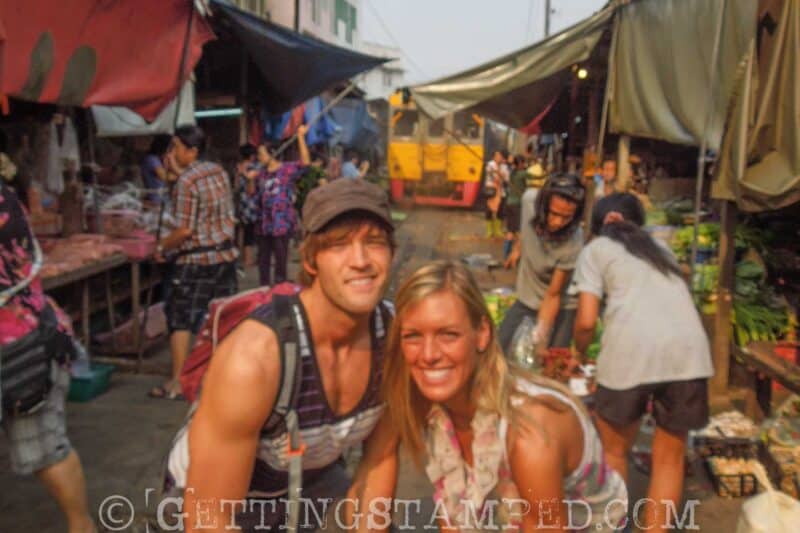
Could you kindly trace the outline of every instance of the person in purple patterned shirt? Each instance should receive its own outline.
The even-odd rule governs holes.
[[[264,145],[259,146],[259,159],[264,167],[258,179],[257,193],[260,200],[260,221],[256,227],[258,247],[259,277],[261,285],[277,284],[287,279],[289,241],[297,228],[298,218],[294,206],[294,199],[296,183],[310,163],[310,155],[305,139],[307,125],[301,125],[298,129],[298,144],[300,155],[300,161],[282,162],[273,157]],[[275,260],[274,277],[271,276],[271,266],[273,255]]]

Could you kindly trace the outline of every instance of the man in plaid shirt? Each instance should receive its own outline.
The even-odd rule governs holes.
[[[235,219],[229,176],[218,164],[200,160],[205,144],[205,135],[199,127],[187,126],[176,129],[170,156],[171,164],[181,170],[173,194],[175,216],[177,228],[159,242],[156,253],[156,260],[163,260],[165,252],[174,252],[172,271],[165,281],[167,285],[166,312],[173,362],[172,379],[163,386],[152,389],[151,396],[173,399],[180,398],[180,385],[178,379],[185,359],[189,352],[192,335],[198,333],[212,299],[231,295],[237,292],[236,265],[238,250],[234,247]]]

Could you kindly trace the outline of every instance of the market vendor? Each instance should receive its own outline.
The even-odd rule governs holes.
[[[595,237],[579,255],[575,272],[575,283],[580,295],[574,336],[578,353],[584,353],[593,339],[602,300],[605,307],[601,348],[597,363],[596,424],[602,440],[608,464],[627,478],[628,454],[639,431],[640,422],[650,402],[656,425],[652,448],[652,469],[646,502],[672,502],[675,506],[682,498],[687,431],[704,427],[708,420],[707,380],[713,373],[708,340],[688,287],[672,253],[643,230],[645,212],[639,200],[630,193],[614,193],[597,201],[592,218],[592,233]],[[645,505],[644,531],[663,531],[658,525],[667,523],[667,506]]]
[[[34,269],[36,258],[35,238],[23,207],[10,186],[0,182],[0,273],[0,343],[0,396],[2,407],[0,418],[12,469],[17,475],[35,475],[56,501],[65,516],[69,533],[96,531],[88,509],[85,479],[79,456],[72,446],[67,434],[65,406],[70,381],[69,356],[71,344],[69,318],[43,294],[40,279]]]
[[[518,329],[527,316],[534,323],[535,344],[543,350],[549,346],[566,347],[570,345],[577,301],[575,296],[567,293],[572,270],[583,243],[583,233],[580,227],[585,191],[580,177],[570,174],[559,174],[549,178],[537,196],[533,217],[522,221],[520,235],[507,262],[507,266],[519,266],[516,287],[518,299],[508,311],[499,329],[499,341],[507,357],[511,355],[513,342]]]
[[[173,362],[172,379],[151,391],[153,397],[175,399],[180,397],[180,385],[178,379],[185,359],[190,349],[191,337],[198,332],[207,313],[211,299],[232,295],[237,291],[236,262],[238,251],[234,245],[235,221],[230,184],[227,173],[218,164],[201,160],[205,143],[205,133],[197,125],[177,128],[167,160],[179,175],[173,193],[176,229],[158,242],[155,260],[163,262],[168,255],[174,263],[167,280],[167,294],[165,307]]]

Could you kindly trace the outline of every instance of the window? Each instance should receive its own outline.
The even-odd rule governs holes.
[[[382,75],[383,77],[383,85],[386,87],[392,87],[392,73],[389,71],[383,71]]]
[[[474,118],[472,113],[464,112],[457,112],[453,118],[453,129],[456,136],[466,139],[480,139],[480,134],[481,126]]]
[[[397,112],[401,115],[394,125],[394,136],[406,137],[415,136],[417,132],[418,122],[418,112],[415,110],[405,110]]]
[[[441,118],[436,120],[428,122],[428,137],[441,137],[444,133],[444,120],[445,119]]]

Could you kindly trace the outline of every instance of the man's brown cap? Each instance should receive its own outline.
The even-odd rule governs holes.
[[[314,233],[320,231],[323,227],[335,218],[345,213],[353,211],[364,211],[374,215],[391,227],[393,226],[390,213],[388,198],[386,192],[378,186],[362,179],[340,178],[314,189],[307,196],[302,211],[303,224],[307,232]]]

